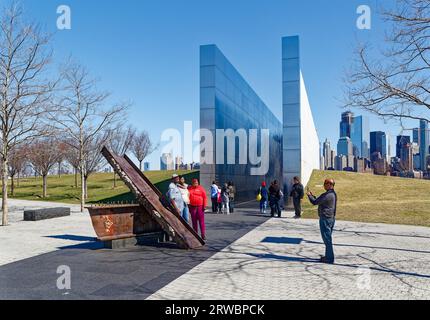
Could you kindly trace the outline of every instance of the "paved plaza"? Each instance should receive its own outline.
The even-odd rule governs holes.
[[[14,210],[11,226],[0,228],[0,299],[212,299],[216,300],[245,299],[259,300],[356,299],[430,299],[430,228],[407,226],[338,222],[335,229],[334,240],[337,260],[335,265],[320,264],[317,260],[324,249],[319,233],[317,220],[294,220],[291,213],[285,212],[282,219],[272,219],[260,216],[256,209],[240,209],[232,216],[207,214],[208,244],[202,250],[184,251],[169,245],[154,247],[146,246],[115,250],[102,249],[94,239],[95,235],[88,214],[77,212],[78,207],[72,206],[72,216],[37,222],[20,222],[23,207],[59,206],[50,203],[13,202]],[[65,292],[56,288],[57,268],[60,264],[70,266],[72,272],[71,289]]]
[[[271,300],[296,299],[301,300],[318,299],[430,299],[430,253],[429,248],[430,228],[338,222],[334,238],[337,260],[335,265],[320,264],[316,259],[323,251],[317,221],[285,219],[271,219],[219,253],[152,295],[149,299],[175,299],[178,295],[184,299],[209,299],[213,300],[246,299],[267,299]]]

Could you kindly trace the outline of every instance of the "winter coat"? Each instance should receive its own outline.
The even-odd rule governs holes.
[[[189,189],[190,205],[196,207],[201,206],[206,207],[207,205],[207,197],[205,189],[201,186],[200,185],[196,187],[190,185]]]

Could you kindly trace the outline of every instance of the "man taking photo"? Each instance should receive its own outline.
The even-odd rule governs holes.
[[[335,260],[333,248],[332,237],[333,229],[335,224],[337,201],[337,195],[334,189],[335,185],[335,181],[332,179],[327,179],[324,183],[324,188],[326,192],[317,198],[313,194],[308,188],[307,194],[310,201],[313,205],[318,205],[318,210],[321,235],[326,248],[325,256],[321,257],[320,262],[324,263],[333,264]]]

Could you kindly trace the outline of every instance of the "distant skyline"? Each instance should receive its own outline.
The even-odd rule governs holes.
[[[55,0],[23,0],[22,3],[27,17],[38,22],[53,34],[54,64],[59,65],[71,55],[87,67],[94,76],[101,79],[100,88],[112,92],[111,101],[130,100],[134,103],[129,116],[129,122],[140,130],[147,130],[155,144],[159,143],[162,131],[171,127],[182,131],[184,121],[192,121],[194,130],[199,129],[199,45],[216,44],[228,57],[261,98],[278,118],[282,120],[282,108],[281,37],[291,35],[299,35],[301,40],[302,70],[320,141],[327,138],[335,145],[339,134],[338,125],[340,116],[345,110],[340,108],[342,95],[342,79],[352,60],[357,41],[373,43],[376,47],[384,37],[384,26],[376,14],[381,1],[371,0],[366,3],[372,10],[372,30],[358,30],[356,26],[357,8],[363,2],[338,0],[317,2],[313,0],[295,1],[252,1],[246,0],[228,1],[224,0],[212,1],[190,0],[185,2],[165,0],[97,1],[70,0],[66,2]],[[396,136],[401,134],[412,136],[412,132],[402,132],[399,125],[382,121],[374,116],[352,109],[356,115],[368,116],[370,131],[385,131],[391,139],[391,150],[395,150]],[[56,30],[57,6],[67,4],[72,10],[72,30]],[[160,167],[161,148],[145,160],[154,171]],[[419,123],[408,123],[408,127],[418,127]]]

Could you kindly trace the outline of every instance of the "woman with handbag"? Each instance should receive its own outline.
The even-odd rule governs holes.
[[[260,212],[261,214],[265,214],[267,209],[267,205],[269,196],[269,194],[268,190],[266,186],[266,182],[263,182],[261,186],[258,191],[257,200],[258,201],[260,202]]]

